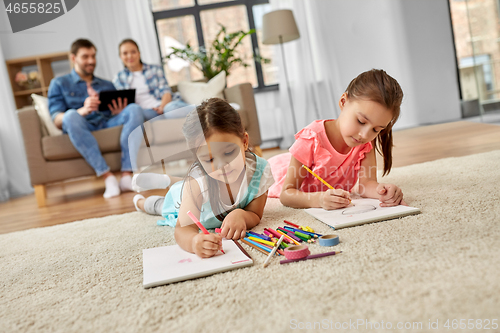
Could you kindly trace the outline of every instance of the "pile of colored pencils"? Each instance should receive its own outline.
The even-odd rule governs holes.
[[[304,242],[311,243],[315,243],[317,238],[323,235],[314,233],[314,230],[309,227],[305,227],[297,225],[285,220],[285,223],[291,226],[278,227],[274,230],[270,228],[264,228],[263,235],[252,231],[248,231],[245,238],[240,241],[267,255],[271,252],[281,236],[284,235],[284,238],[277,251],[278,255],[284,255],[283,250],[287,247],[293,245],[299,245]]]

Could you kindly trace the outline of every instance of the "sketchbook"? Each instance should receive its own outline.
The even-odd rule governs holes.
[[[225,255],[221,252],[210,258],[201,258],[195,254],[183,250],[177,245],[168,246],[146,249],[143,250],[143,287],[148,288],[167,284],[206,276],[225,271],[253,265],[253,261],[249,254],[244,250],[238,242],[223,239],[222,242]]]
[[[305,209],[306,212],[321,221],[335,229],[355,226],[367,223],[377,222],[405,216],[420,213],[420,209],[401,205],[392,207],[379,207],[380,201],[376,199],[371,199],[361,198],[352,200],[353,205],[351,205],[345,208],[334,210],[325,210],[321,208],[313,208]]]

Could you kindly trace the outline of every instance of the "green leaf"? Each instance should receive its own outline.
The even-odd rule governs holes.
[[[249,66],[242,57],[239,56],[236,50],[246,36],[256,33],[254,28],[246,32],[242,30],[228,34],[224,25],[219,24],[220,28],[208,49],[201,47],[196,52],[188,42],[183,50],[172,46],[172,52],[165,57],[167,61],[175,56],[183,59],[189,62],[202,72],[205,77],[209,80],[224,70],[229,77],[232,68],[238,65],[245,67]],[[272,61],[255,54],[254,61],[262,63],[269,63]]]

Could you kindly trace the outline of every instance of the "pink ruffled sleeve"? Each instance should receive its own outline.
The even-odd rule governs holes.
[[[289,150],[293,157],[294,157],[301,163],[307,166],[312,166],[314,159],[314,154],[316,147],[318,143],[317,134],[308,128],[304,128],[295,135],[296,142],[291,146]]]
[[[358,171],[361,167],[361,163],[364,158],[365,158],[365,154],[369,153],[372,149],[373,147],[371,142],[365,143],[359,151],[358,157],[354,170]]]

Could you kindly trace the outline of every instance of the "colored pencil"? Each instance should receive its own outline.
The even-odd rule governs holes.
[[[249,238],[247,238],[249,241],[258,246],[259,246],[264,249],[265,248],[269,249],[267,250],[272,250],[274,246],[272,246],[265,244],[259,242],[251,239]]]
[[[284,220],[284,222],[296,228],[299,228],[300,226],[291,222],[290,222],[286,220]]]
[[[308,240],[309,239],[303,238],[303,237],[299,235],[294,235],[298,238],[301,239],[302,242],[307,242]]]
[[[273,242],[267,241],[258,237],[254,237],[250,236],[252,237],[247,237],[251,240],[273,247],[275,246],[275,243]]]
[[[242,242],[249,246],[266,255],[268,255],[268,252],[248,242],[244,239],[240,239]]]
[[[204,234],[209,234],[209,232],[207,230],[201,223],[194,215],[191,211],[188,211],[187,214],[199,228]],[[222,244],[220,249],[221,251],[221,252],[225,254],[225,253],[222,248]]]
[[[272,256],[274,255],[282,241],[283,241],[284,236],[281,236],[277,243],[276,242],[275,246],[269,255],[266,259],[263,265],[264,269],[267,266]]]
[[[305,238],[307,240],[311,239],[311,236],[306,234],[302,232],[295,231],[294,235],[295,234],[298,237]]]
[[[300,229],[304,231],[310,232],[314,232],[314,230],[308,226],[300,226]]]
[[[286,229],[279,227],[278,226],[277,230],[281,231],[289,236],[293,239],[299,242],[303,241],[302,240],[301,238],[300,240],[300,238],[296,236],[294,232],[289,231]]]
[[[256,243],[258,242],[253,241],[248,238],[245,238],[243,239],[250,243],[251,243],[265,251],[269,253],[269,251],[270,253],[272,248],[266,246],[262,244]]]
[[[306,166],[304,165],[301,166],[304,168],[316,178],[320,181],[330,189],[336,189],[328,183],[319,176]],[[348,198],[349,202],[351,202],[350,198],[349,200]]]
[[[271,241],[270,237],[268,237],[268,236],[257,233],[251,231],[247,231],[247,236],[257,237],[268,241]]]
[[[278,233],[282,235],[285,235],[286,238],[284,239],[289,239],[290,241],[296,245],[300,245],[300,242],[297,241],[292,238],[286,234],[279,230],[277,230]]]
[[[294,235],[294,232],[289,231],[280,227],[279,227],[275,230],[278,232],[284,234],[295,241],[296,242],[302,242],[302,239],[299,238]]]
[[[281,259],[280,264],[284,264],[292,262],[301,261],[303,260],[314,259],[328,256],[335,255],[343,252],[341,251],[332,251],[334,252],[329,252],[312,255],[310,255],[304,258],[298,259],[288,259],[282,260]]]
[[[268,228],[264,229],[275,236],[275,237],[280,238],[281,236],[282,235],[278,232],[272,229]],[[287,237],[283,240],[287,243],[291,243],[296,244],[288,237]]]
[[[270,250],[271,250],[275,247],[262,243],[258,241],[253,240],[249,238],[246,238],[250,241],[257,246],[259,246],[263,249],[266,248]],[[279,255],[284,255],[284,251],[279,249],[277,251]]]
[[[264,230],[264,234],[271,238],[276,237],[276,236],[271,233],[267,230]]]
[[[293,232],[297,232],[296,231],[303,233],[308,234],[313,237],[318,238],[316,237],[320,237],[323,235],[312,232],[303,231],[302,229],[298,229],[286,226],[284,226],[284,228]]]

